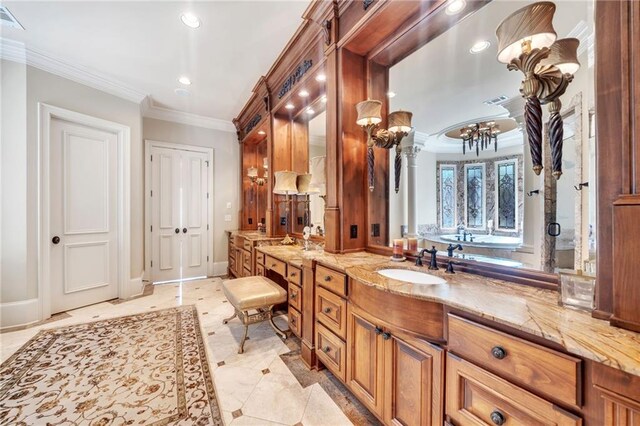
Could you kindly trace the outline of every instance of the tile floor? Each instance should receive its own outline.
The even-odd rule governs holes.
[[[279,356],[290,351],[289,347],[278,338],[266,322],[250,327],[249,338],[245,345],[245,354],[236,354],[243,328],[239,320],[235,319],[225,326],[221,321],[232,314],[233,310],[223,295],[221,278],[187,282],[154,286],[154,294],[116,304],[106,302],[71,311],[58,320],[22,330],[0,334],[1,361],[5,360],[42,329],[96,320],[182,305],[196,304],[204,336],[208,344],[208,357],[224,422],[228,425],[274,425],[335,426],[352,424],[339,407],[318,383],[303,387]],[[286,329],[286,316],[275,319],[279,326]]]

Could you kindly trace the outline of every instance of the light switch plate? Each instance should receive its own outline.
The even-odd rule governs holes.
[[[232,207],[232,206],[231,202],[227,202],[226,207],[227,209],[231,209]]]
[[[226,223],[227,222],[231,222],[232,218],[232,216],[230,215],[225,215],[224,219]]]

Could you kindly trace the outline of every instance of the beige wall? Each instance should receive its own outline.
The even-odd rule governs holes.
[[[213,246],[213,257],[217,271],[225,267],[221,264],[227,261],[227,248],[225,230],[238,229],[238,196],[239,146],[235,133],[220,131],[149,118],[143,118],[143,136],[145,140],[149,140],[213,148],[214,152],[214,177],[213,200],[214,209],[212,217],[214,239]],[[231,222],[224,222],[225,215],[231,215]],[[227,203],[231,203],[231,209],[227,209]]]
[[[8,61],[2,61],[2,98],[3,104],[2,129],[2,266],[2,291],[0,297],[1,303],[14,302],[38,297],[37,282],[37,179],[38,103],[44,103],[122,124],[131,128],[131,278],[139,278],[143,270],[143,160],[142,123],[139,104],[131,102],[41,70]]]

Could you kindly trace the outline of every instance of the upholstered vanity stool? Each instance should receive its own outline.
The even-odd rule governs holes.
[[[230,304],[234,307],[235,311],[233,315],[222,322],[226,324],[232,319],[237,316],[242,322],[245,328],[238,352],[241,355],[244,351],[244,344],[247,338],[249,325],[259,323],[268,319],[271,326],[274,330],[282,339],[286,339],[289,330],[280,330],[274,323],[272,310],[274,305],[286,302],[287,298],[287,292],[281,287],[269,279],[261,276],[252,276],[230,280],[223,282],[223,290],[226,297]]]

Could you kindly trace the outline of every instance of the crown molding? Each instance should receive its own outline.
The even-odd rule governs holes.
[[[231,121],[223,120],[170,109],[156,105],[153,99],[148,95],[141,103],[142,116],[155,119],[210,129],[236,133],[236,129],[234,125]]]
[[[23,43],[13,40],[0,37],[0,58],[25,64],[96,89],[110,94],[139,104],[147,95],[134,89],[129,87],[123,83],[117,82],[98,72],[81,66],[69,64],[54,58],[43,53],[26,47]]]

